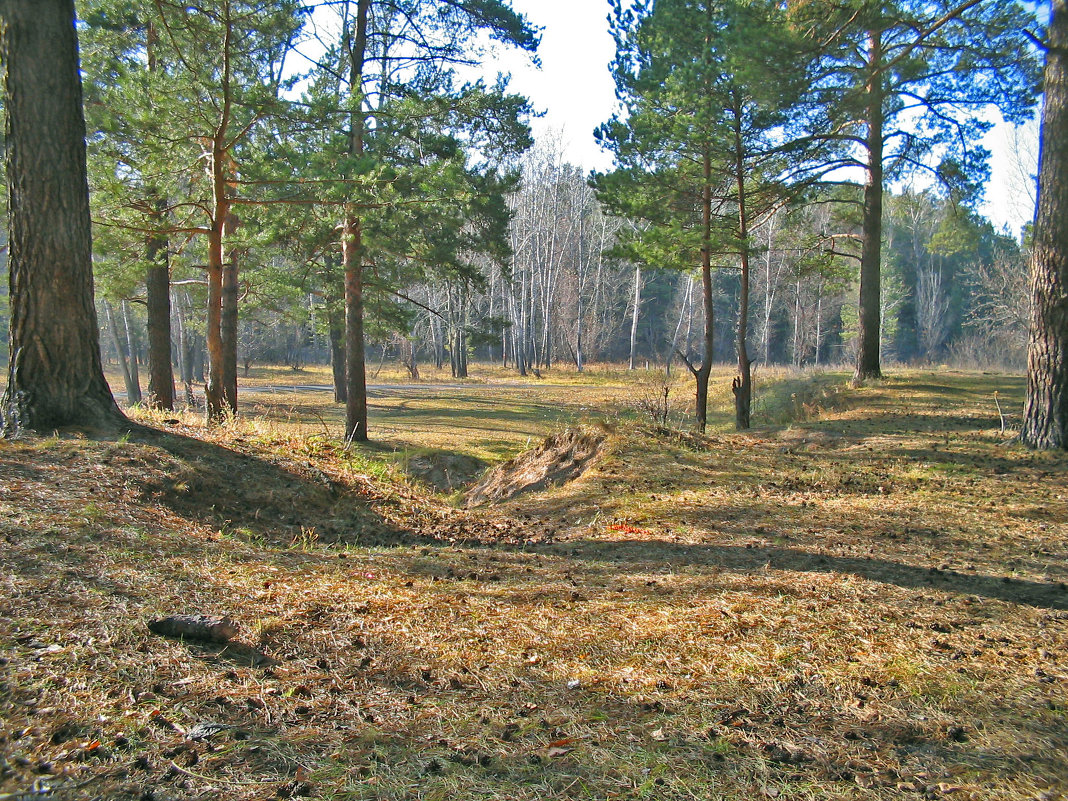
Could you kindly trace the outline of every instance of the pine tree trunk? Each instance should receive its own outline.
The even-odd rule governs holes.
[[[222,283],[221,336],[223,352],[223,392],[230,413],[236,415],[237,411],[237,358],[238,324],[239,270],[239,255],[235,248],[230,248],[222,272]],[[238,222],[232,213],[227,216],[225,231],[226,236],[231,236]]]
[[[161,234],[150,234],[146,241],[146,259],[148,263],[146,274],[147,329],[149,370],[148,399],[149,407],[162,410],[173,410],[175,391],[171,355],[171,311],[170,272],[167,236]],[[158,33],[154,22],[148,21],[146,54],[150,73],[158,70],[155,47],[158,42]],[[158,196],[155,202],[156,218],[162,224],[166,205]]]
[[[171,358],[171,309],[170,280],[166,238],[153,235],[148,239],[146,253],[149,265],[146,271],[148,359],[149,364],[148,404],[152,409],[173,410],[174,402],[174,381]]]
[[[213,223],[211,231],[208,236],[208,262],[207,267],[208,295],[206,321],[206,341],[208,360],[208,374],[205,386],[206,420],[211,424],[225,419],[227,407],[225,393],[225,348],[222,337],[223,271],[222,219]]]
[[[1044,449],[1068,449],[1068,4],[1063,0],[1053,0],[1047,36],[1049,44],[1044,75],[1045,97],[1041,133],[1038,198],[1031,263],[1032,314],[1028,352],[1028,382],[1021,439],[1028,447]]]
[[[750,428],[752,389],[751,363],[747,349],[750,285],[750,269],[749,226],[746,186],[746,163],[742,140],[742,109],[740,101],[736,93],[733,98],[735,104],[733,110],[734,132],[734,162],[738,223],[738,239],[741,244],[740,270],[739,308],[736,345],[738,365],[738,373],[732,384],[735,403],[736,429],[745,430]]]
[[[702,231],[701,272],[704,313],[704,353],[701,365],[694,373],[697,386],[696,391],[696,423],[698,432],[705,433],[707,425],[708,388],[713,358],[714,338],[714,304],[711,274],[711,223],[712,215],[711,160],[710,154],[706,151],[703,161],[702,220]]]
[[[862,247],[860,273],[859,323],[857,360],[854,381],[881,378],[880,353],[881,307],[881,249],[882,241],[883,157],[884,93],[882,69],[882,45],[880,32],[872,31],[869,35],[869,53],[871,73],[866,91],[867,107],[867,180],[864,191],[862,226]]]
[[[348,441],[368,441],[368,432],[364,330],[363,269],[363,248],[361,222],[354,214],[348,214],[342,226],[342,265],[344,271],[346,373],[346,425],[345,434]],[[349,57],[349,79],[351,102],[355,105],[349,117],[349,138],[348,155],[360,156],[364,153],[363,74],[367,40],[367,29],[370,0],[358,0],[354,36],[345,42]]]
[[[367,422],[366,370],[363,317],[363,290],[361,252],[362,248],[360,222],[358,218],[348,217],[343,228],[342,258],[345,275],[345,309],[346,331],[345,340],[346,362],[346,427],[345,434],[347,441],[368,441]]]
[[[6,68],[5,103],[7,114],[6,142],[10,249],[9,267],[10,309],[8,386],[0,403],[0,431],[12,437],[24,429],[46,431],[66,425],[116,429],[125,421],[104,378],[99,349],[99,332],[94,304],[84,122],[73,0],[3,0],[0,4],[0,56]]]

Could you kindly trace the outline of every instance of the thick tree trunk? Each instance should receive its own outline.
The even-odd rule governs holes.
[[[1045,449],[1068,449],[1068,4],[1063,0],[1053,0],[1047,38],[1049,43],[1044,76],[1045,97],[1041,133],[1038,198],[1031,263],[1032,314],[1028,352],[1028,382],[1021,439],[1029,447]]]
[[[859,320],[857,359],[854,382],[881,377],[880,354],[881,311],[881,263],[883,186],[884,92],[882,66],[882,45],[880,32],[872,31],[869,35],[869,56],[871,73],[866,90],[867,142],[867,180],[864,191],[860,277]]]
[[[0,55],[5,66],[6,139],[10,245],[9,275],[10,310],[8,386],[0,403],[0,430],[11,437],[24,429],[46,431],[66,425],[116,429],[125,421],[104,378],[99,349],[99,332],[94,304],[84,122],[73,0],[1,0],[0,11]]]
[[[172,411],[174,404],[174,381],[171,358],[171,311],[170,280],[166,238],[153,235],[148,239],[146,253],[149,265],[146,272],[148,358],[149,366],[148,405],[152,408]]]

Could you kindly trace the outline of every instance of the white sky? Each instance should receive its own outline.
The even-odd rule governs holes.
[[[614,43],[609,33],[607,20],[609,9],[608,0],[512,0],[512,7],[544,30],[538,53],[543,67],[538,71],[526,57],[507,53],[497,64],[498,69],[512,74],[511,90],[530,98],[536,111],[544,112],[544,116],[534,121],[533,130],[539,142],[548,137],[559,137],[568,161],[586,169],[608,169],[611,165],[611,156],[600,149],[593,137],[593,129],[610,118],[615,108],[614,83],[607,68],[614,55]]]
[[[539,54],[543,65],[541,71],[530,64],[529,59],[512,54],[503,56],[495,67],[512,75],[511,89],[530,98],[535,109],[546,113],[533,124],[534,132],[539,141],[558,136],[566,160],[587,170],[610,168],[612,158],[598,147],[593,137],[593,129],[610,118],[616,106],[613,83],[607,67],[614,54],[614,45],[607,26],[608,0],[512,0],[512,7],[544,30]],[[1033,125],[1017,137],[1012,126],[999,124],[983,142],[992,152],[992,176],[981,211],[998,227],[1017,237],[1022,226],[1032,218],[1034,201],[1031,177],[1037,170],[1037,126]]]

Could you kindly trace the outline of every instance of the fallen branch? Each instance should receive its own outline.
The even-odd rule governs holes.
[[[237,626],[230,618],[205,615],[175,615],[148,621],[147,625],[150,631],[159,635],[183,639],[191,639],[222,643],[227,642],[239,632]]]

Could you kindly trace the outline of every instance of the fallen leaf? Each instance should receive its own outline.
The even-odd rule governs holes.
[[[650,735],[653,740],[662,742],[668,739],[662,728],[658,728],[653,730]]]

